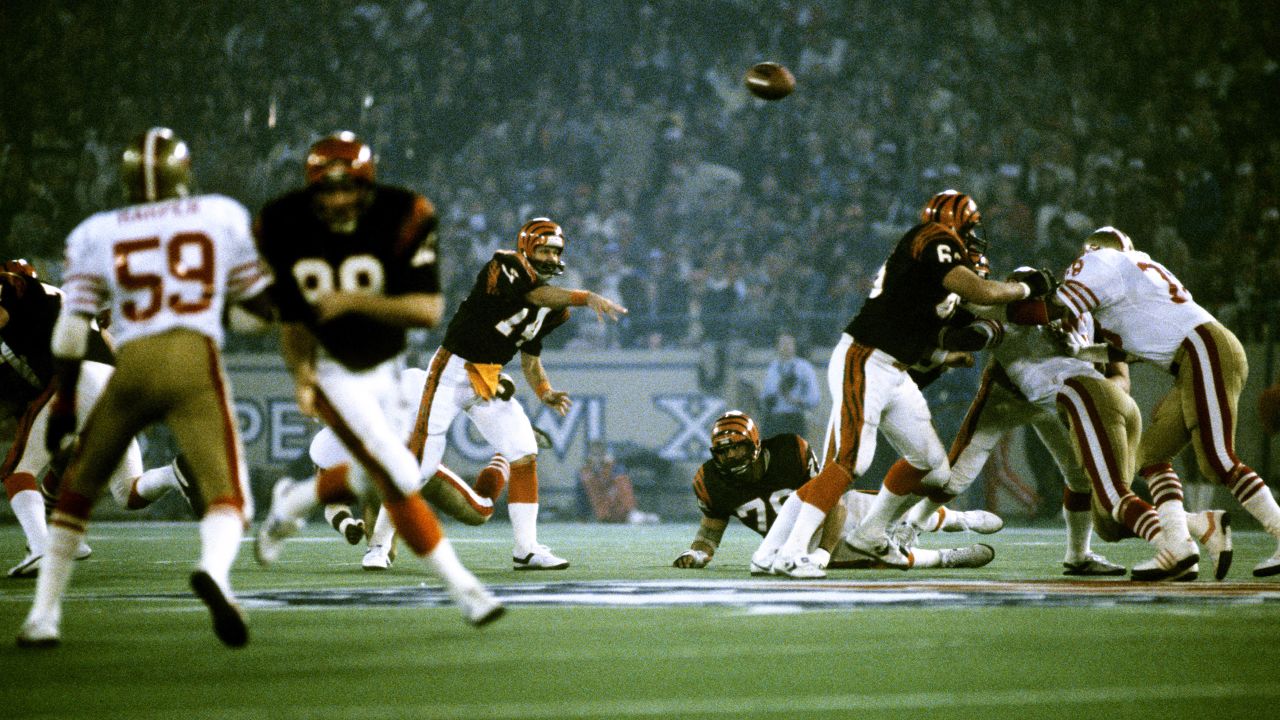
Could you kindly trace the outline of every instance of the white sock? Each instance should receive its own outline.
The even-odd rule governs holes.
[[[136,481],[132,488],[137,494],[145,499],[154,501],[170,490],[179,490],[180,486],[171,464],[166,466],[145,471]]]
[[[369,533],[369,542],[370,546],[380,545],[389,550],[392,542],[395,536],[395,529],[388,512],[384,506],[380,506],[378,514],[372,532]]]
[[[309,479],[296,482],[283,493],[280,499],[272,508],[272,512],[278,515],[278,519],[286,521],[304,519],[320,504],[316,490],[316,479],[313,477]]]
[[[794,557],[805,553],[814,534],[825,520],[827,514],[817,507],[806,502],[801,501],[792,529],[786,541],[778,551],[781,557]]]
[[[534,547],[538,545],[537,532],[537,518],[539,507],[539,503],[512,503],[508,502],[508,511],[514,536],[515,556],[522,556],[531,552]]]
[[[455,587],[475,585],[479,583],[475,576],[463,566],[447,538],[442,538],[436,546],[424,559],[431,568],[451,587]]]
[[[1169,500],[1160,504],[1157,509],[1164,540],[1170,543],[1180,543],[1190,537],[1184,505],[1181,500]]]
[[[71,529],[61,525],[55,525],[50,528],[48,540],[40,566],[32,605],[28,618],[32,619],[36,618],[53,617],[57,621],[61,615],[61,603],[74,569],[73,555],[84,539],[84,531]]]
[[[1065,562],[1077,562],[1083,560],[1091,551],[1092,515],[1091,510],[1069,511],[1064,508],[1063,514],[1068,534],[1068,546]]]
[[[10,500],[11,507],[18,520],[26,538],[30,551],[37,554],[42,554],[48,543],[49,530],[46,521],[44,500],[42,494],[37,490],[22,490],[14,495]]]
[[[1280,508],[1269,487],[1264,487],[1245,502],[1241,506],[1261,523],[1265,531],[1280,539]]]
[[[796,493],[791,493],[778,512],[773,524],[755,552],[758,557],[766,557],[777,552],[789,538],[803,502]]]
[[[933,549],[915,547],[910,549],[909,556],[913,561],[910,568],[934,568],[942,566],[940,551]]]
[[[229,575],[230,569],[237,555],[244,532],[244,520],[241,513],[227,506],[219,505],[210,509],[200,521],[201,555],[198,567],[206,572],[227,592],[230,588]]]
[[[913,524],[924,532],[933,532],[942,528],[945,518],[949,513],[939,513],[943,505],[927,498],[923,498],[910,507],[904,516],[904,520]],[[954,519],[958,523],[958,517]]]
[[[882,536],[886,533],[888,525],[898,518],[906,504],[916,496],[910,494],[904,495],[898,495],[883,487],[874,497],[871,507],[865,515],[856,532],[864,538],[874,538]]]

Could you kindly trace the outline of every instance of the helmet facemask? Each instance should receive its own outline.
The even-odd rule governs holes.
[[[565,245],[565,238],[559,225],[547,218],[536,218],[525,223],[519,234],[517,244],[518,250],[530,264],[540,279],[545,281],[564,272],[566,266],[560,259],[560,255],[538,250],[544,247],[554,248],[563,253]]]
[[[305,160],[304,175],[307,186],[313,190],[315,214],[334,234],[350,234],[355,231],[360,216],[372,200],[371,189],[375,179],[376,165],[371,148],[349,131],[342,131],[321,139],[312,145]]]
[[[730,411],[721,416],[713,426],[711,436],[711,451],[713,462],[721,471],[734,475],[744,475],[759,456],[761,451],[761,441],[758,427],[750,417],[739,411]]]

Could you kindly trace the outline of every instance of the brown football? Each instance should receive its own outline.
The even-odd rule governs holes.
[[[778,100],[790,94],[795,89],[795,78],[787,68],[780,64],[773,62],[762,62],[756,64],[749,69],[743,80],[745,86],[753,95],[766,100]]]

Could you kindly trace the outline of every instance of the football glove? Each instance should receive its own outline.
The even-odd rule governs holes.
[[[711,557],[704,551],[689,549],[680,554],[673,563],[673,567],[685,569],[697,569],[704,568],[710,561]]]
[[[1034,298],[1047,296],[1052,293],[1056,288],[1057,283],[1052,273],[1045,269],[1020,268],[1009,275],[1009,281],[1024,283],[1030,288],[1030,297]]]

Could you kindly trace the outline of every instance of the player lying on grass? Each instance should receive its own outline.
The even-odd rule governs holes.
[[[817,473],[818,464],[807,441],[795,434],[780,434],[761,441],[759,429],[753,419],[740,411],[729,411],[713,424],[711,444],[712,459],[700,466],[692,483],[703,515],[698,532],[689,549],[681,553],[672,564],[678,568],[703,568],[711,561],[731,517],[738,517],[743,524],[765,536],[787,496]],[[819,568],[867,568],[877,566],[872,560],[836,548],[841,536],[855,528],[870,506],[874,493],[854,491],[845,494],[812,538],[810,552],[818,558]],[[914,548],[910,567],[980,567],[992,561],[995,551],[987,544],[939,550]],[[960,512],[938,508],[930,530],[994,532],[1004,524],[995,514],[979,510]],[[773,574],[771,569],[752,564],[752,575]],[[820,571],[810,577],[824,577]]]

